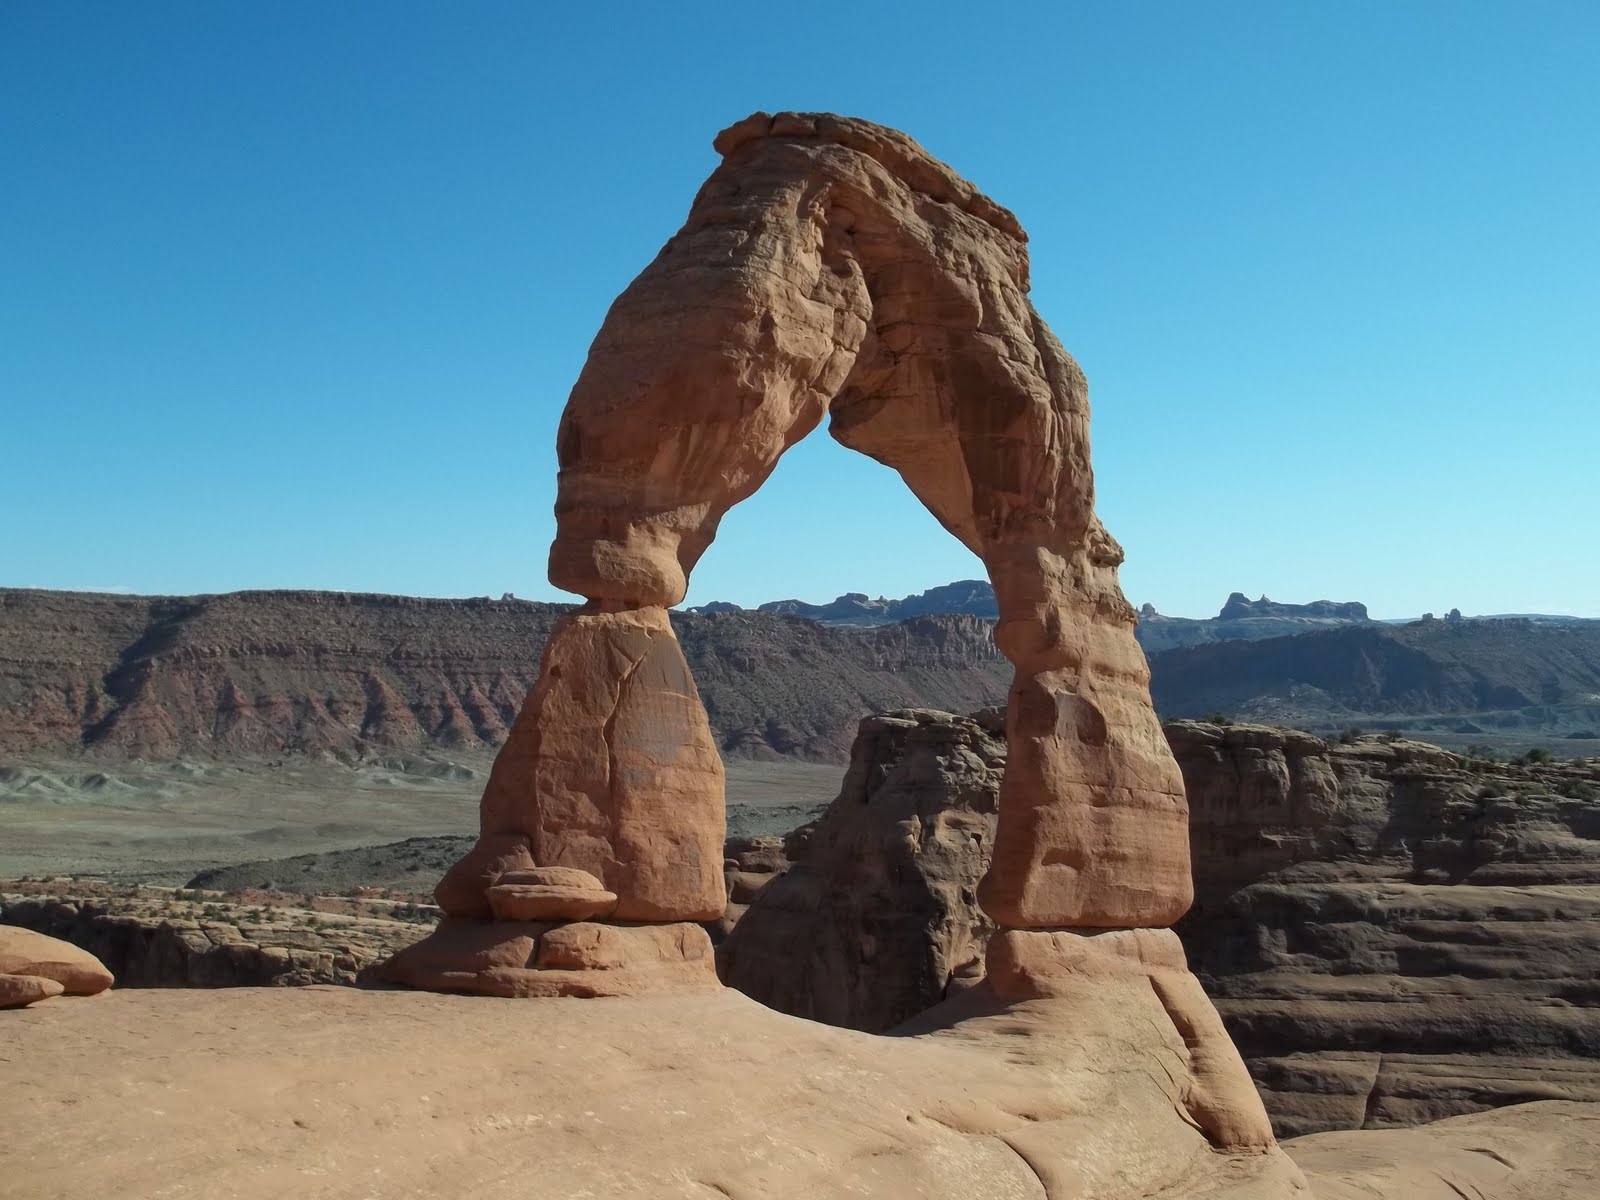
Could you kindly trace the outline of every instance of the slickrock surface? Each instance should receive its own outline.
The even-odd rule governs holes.
[[[1307,1195],[1283,1153],[1219,1154],[1182,1109],[1189,1051],[1177,1033],[1150,1030],[1143,981],[1084,988],[1080,1000],[1032,1000],[919,1037],[881,1038],[783,1017],[731,991],[618,1000],[516,1000],[327,988],[114,992],[85,1004],[50,1003],[5,1015],[0,1096],[0,1190],[22,1182],[29,1197],[115,1195],[125,1200],[271,1196],[576,1200],[593,1197],[673,1200],[861,1197],[1020,1200],[1081,1195],[1108,1200],[1290,1200]]]
[[[1281,729],[1182,723],[1166,727],[1190,788],[1198,905],[1177,931],[1255,1078],[1280,1133],[1412,1124],[1493,1106],[1545,1099],[1600,1099],[1600,764],[1488,764],[1415,743],[1364,738],[1344,746]],[[725,981],[780,1009],[869,1030],[885,1030],[972,981],[948,946],[981,944],[991,926],[958,882],[984,870],[1003,756],[969,717],[901,712],[863,722],[850,786],[816,824],[780,847],[794,868],[738,878],[747,905],[721,951]]]
[[[0,1195],[46,1199],[105,1194],[129,1200],[258,1200],[289,1194],[313,1200],[429,1200],[460,1194],[502,1200],[902,1199],[941,1200],[1452,1200],[1590,1200],[1600,1192],[1600,1106],[1550,1102],[1503,1109],[1412,1129],[1316,1134],[1262,1155],[1220,1155],[1179,1115],[1167,1069],[1186,1077],[1182,1048],[1131,1028],[1134,1017],[1104,1005],[1070,1018],[1062,1001],[1032,1000],[1005,1017],[976,1016],[937,1033],[886,1039],[773,1014],[734,993],[571,1003],[311,988],[112,992],[88,1002],[55,1002],[4,1015],[0,1099]]]
[[[337,915],[273,903],[230,900],[220,896],[176,900],[169,889],[61,887],[49,895],[0,894],[0,946],[13,928],[19,934],[29,931],[66,942],[79,953],[88,952],[111,969],[119,987],[146,988],[285,986],[332,983],[353,984],[361,969],[419,940],[431,925],[370,916]]]
[[[1284,1147],[1311,1179],[1317,1200],[1583,1200],[1600,1195],[1600,1105],[1550,1101],[1455,1117],[1412,1129],[1325,1133],[1289,1140]]]

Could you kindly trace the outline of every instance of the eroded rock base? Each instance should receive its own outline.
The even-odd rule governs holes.
[[[429,990],[506,997],[607,997],[720,989],[709,935],[697,923],[619,924],[585,921],[556,922],[480,920],[446,917],[430,935],[365,973],[364,980]]]
[[[1254,1085],[1213,1004],[1188,966],[1181,942],[1169,929],[1125,929],[1117,930],[1003,930],[990,939],[987,952],[987,980],[996,997],[1012,1004],[1035,1000],[1085,999],[1085,993],[1112,987],[1135,1009],[1145,1009],[1154,1028],[1176,1032],[1187,1065],[1187,1080],[1177,1101],[1216,1147],[1232,1151],[1265,1150],[1275,1144],[1270,1122]]]

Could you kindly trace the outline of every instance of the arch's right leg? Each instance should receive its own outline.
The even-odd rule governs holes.
[[[1001,927],[1016,929],[1166,927],[1184,913],[1191,899],[1187,813],[1182,780],[1150,704],[1147,662],[1133,635],[1135,615],[1116,582],[1122,552],[1096,519],[1088,447],[1088,405],[1083,375],[1006,277],[998,272],[978,282],[999,299],[981,306],[991,329],[925,328],[919,341],[882,354],[870,339],[860,369],[834,405],[830,431],[838,440],[895,468],[940,521],[985,561],[1001,610],[996,643],[1017,668],[1007,707],[1008,754],[992,865],[980,890],[980,903]],[[989,315],[998,312],[1024,314],[1001,325]],[[872,396],[894,395],[895,405],[874,404]]]

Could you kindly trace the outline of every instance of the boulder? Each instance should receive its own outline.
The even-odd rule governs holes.
[[[111,987],[115,978],[95,956],[70,943],[27,929],[11,925],[0,925],[0,974],[41,977],[58,982],[69,995],[95,995]]]
[[[562,886],[514,884],[503,883],[490,888],[486,894],[494,917],[498,920],[543,921],[579,921],[612,914],[617,906],[618,898],[615,892]]]

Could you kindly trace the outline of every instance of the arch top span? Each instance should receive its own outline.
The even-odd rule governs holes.
[[[718,133],[712,147],[726,160],[751,143],[768,138],[793,141],[814,140],[833,143],[870,158],[915,191],[936,202],[952,204],[1024,244],[1028,237],[1014,213],[990,199],[948,166],[932,156],[913,139],[897,130],[860,119],[833,114],[784,111],[774,115],[758,111]]]
[[[547,911],[502,889],[549,867],[581,872],[609,900],[601,920],[666,923],[702,920],[721,912],[722,773],[716,745],[664,610],[679,602],[724,513],[759,488],[787,448],[826,421],[833,438],[895,469],[941,523],[983,559],[1000,603],[997,644],[1017,668],[1006,719],[1009,749],[993,862],[979,899],[1000,926],[1018,930],[1168,926],[1189,905],[1188,834],[1181,779],[1149,704],[1147,664],[1132,635],[1135,616],[1116,582],[1122,551],[1095,517],[1085,376],[1030,304],[1026,239],[1016,218],[898,131],[832,114],[755,113],[715,139],[723,160],[699,191],[684,226],[612,305],[570,397],[558,433],[559,482],[550,581],[589,602],[553,632],[537,683],[499,756],[481,804],[482,841],[441,885],[440,902],[454,920],[485,921]]]

